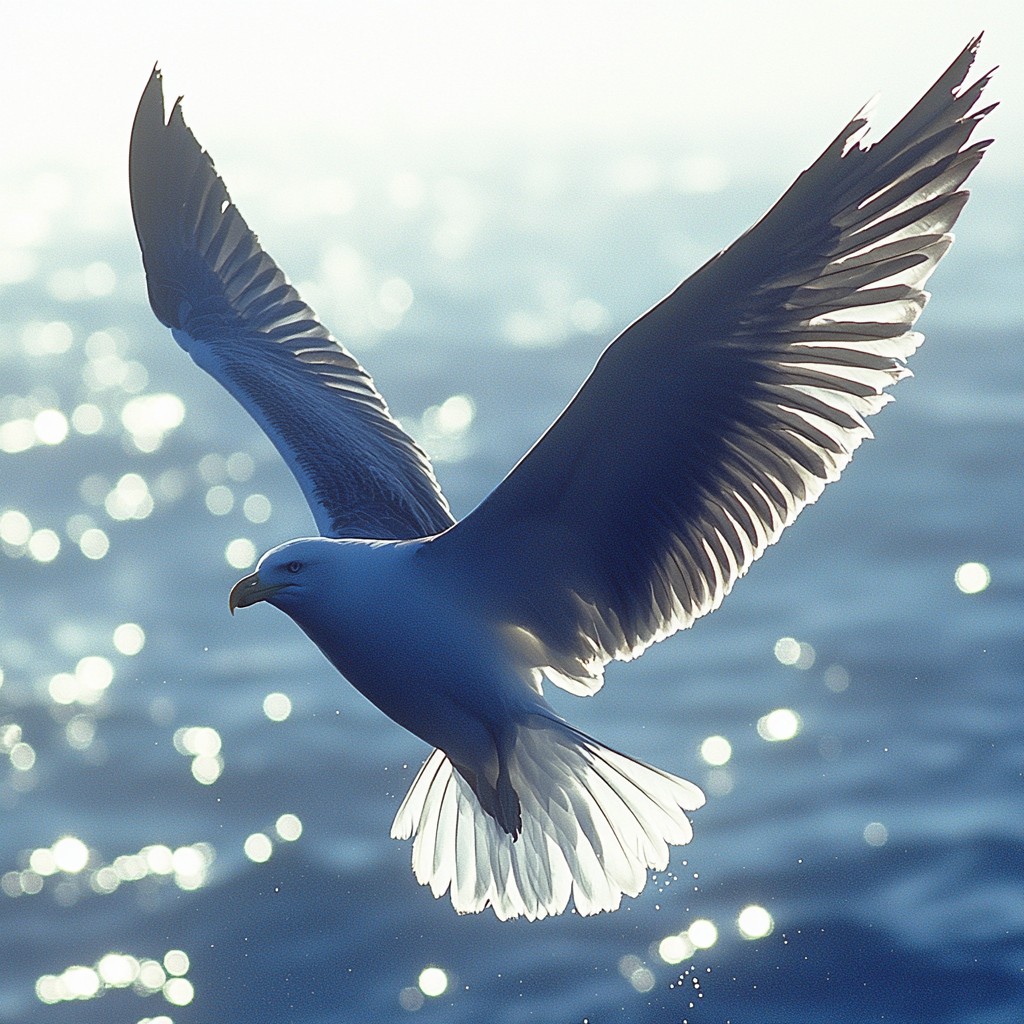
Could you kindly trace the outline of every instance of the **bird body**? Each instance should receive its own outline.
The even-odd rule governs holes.
[[[463,572],[439,572],[437,562],[423,556],[434,541],[377,541],[312,538],[289,542],[265,554],[255,573],[238,581],[230,596],[232,609],[267,600],[289,615],[351,684],[393,720],[443,752],[443,760],[421,773],[396,818],[393,834],[405,837],[420,829],[414,861],[419,876],[435,888],[460,866],[470,877],[459,886],[461,911],[488,904],[501,916],[545,916],[553,902],[564,906],[575,885],[576,905],[593,911],[617,907],[623,893],[639,893],[649,867],[666,867],[669,842],[687,842],[692,832],[683,812],[703,805],[704,797],[696,786],[611,750],[565,723],[543,698],[533,651],[516,630],[479,612],[487,603]],[[454,860],[455,850],[432,826],[444,814],[463,822],[463,830],[475,837],[481,826],[489,833],[483,846]],[[619,885],[579,887],[581,864],[606,861],[615,842]],[[600,764],[599,785],[610,787],[602,804],[592,801],[592,785],[579,782],[594,774],[593,764]],[[570,821],[571,843],[548,843]],[[525,878],[519,888],[507,889],[515,865]],[[614,835],[594,820],[598,815],[615,821]],[[566,778],[552,805],[551,781]],[[544,887],[524,881],[533,876],[545,878]]]
[[[871,146],[862,145],[867,118],[857,115],[761,220],[621,333],[547,432],[476,509],[456,524],[424,452],[395,421],[366,371],[324,328],[252,234],[175,104],[165,122],[160,74],[154,68],[133,125],[130,164],[132,206],[152,308],[183,348],[248,410],[283,455],[308,501],[321,536],[289,542],[269,551],[230,594],[231,610],[265,601],[287,613],[352,684],[396,722],[434,746],[394,819],[392,836],[413,838],[413,873],[438,896],[448,892],[457,911],[540,918],[574,905],[582,915],[615,908],[669,862],[670,846],[691,840],[689,813],[705,802],[696,785],[610,749],[568,724],[543,699],[544,679],[581,696],[598,691],[609,660],[629,660],[716,608],[747,569],[843,469],[870,431],[865,421],[891,399],[886,389],[910,373],[905,362],[923,340],[912,328],[928,297],[922,287],[953,240],[950,231],[968,197],[961,187],[988,147],[970,136],[991,107],[976,107],[989,76],[964,86],[980,36],[891,131]]]
[[[495,759],[504,733],[529,713],[555,714],[533,686],[497,625],[481,617],[471,589],[462,581],[434,571],[421,555],[427,541],[376,541],[312,538],[291,542],[269,553],[258,573],[262,589],[273,588],[280,577],[285,584],[267,599],[289,614],[345,678],[388,716],[430,744],[444,749],[455,762],[478,771]],[[289,574],[287,567],[299,561],[303,569]]]

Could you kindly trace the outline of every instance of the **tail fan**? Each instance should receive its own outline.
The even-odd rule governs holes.
[[[519,726],[506,763],[510,780],[521,802],[522,828],[515,838],[482,808],[471,787],[441,750],[434,750],[423,765],[396,816],[390,835],[400,840],[415,836],[411,860],[415,877],[438,897],[450,889],[452,905],[458,913],[476,913],[490,906],[500,920],[523,916],[533,920],[563,912],[572,898],[580,915],[616,910],[623,895],[637,896],[646,883],[648,869],[663,870],[669,863],[669,846],[688,844],[693,834],[686,813],[704,805],[704,795],[696,785],[610,749],[558,720],[535,714]]]

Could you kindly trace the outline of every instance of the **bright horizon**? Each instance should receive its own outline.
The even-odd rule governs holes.
[[[122,176],[130,121],[153,62],[164,69],[167,96],[185,93],[186,117],[220,159],[317,136],[330,148],[342,143],[415,153],[433,144],[461,143],[468,151],[497,144],[525,146],[594,141],[611,146],[642,140],[670,140],[690,150],[711,144],[737,161],[770,163],[780,152],[809,160],[864,102],[879,93],[877,124],[884,129],[909,107],[978,30],[986,33],[976,70],[1003,64],[991,93],[1004,104],[990,122],[1000,141],[986,162],[985,173],[1014,178],[1023,170],[1020,108],[1024,102],[1024,61],[1014,59],[1024,32],[1024,8],[1010,0],[989,0],[969,5],[943,0],[922,8],[865,0],[852,20],[847,6],[790,0],[769,6],[741,2],[715,8],[656,0],[627,8],[611,2],[527,1],[512,8],[453,0],[359,4],[301,0],[287,9],[263,1],[240,5],[185,0],[169,9],[111,0],[93,5],[49,3],[5,11],[7,50],[0,72],[4,101],[0,116],[8,166],[99,164]]]
[[[488,230],[514,237],[513,207],[554,260],[557,241],[575,233],[567,203],[583,188],[606,192],[605,212],[632,194],[710,193],[733,187],[728,206],[709,204],[706,237],[686,237],[680,211],[660,235],[652,220],[643,299],[606,281],[600,297],[616,324],[669,288],[752,223],[867,101],[877,95],[870,141],[879,138],[915,102],[979,30],[987,32],[970,79],[1002,63],[988,94],[1002,104],[985,122],[996,142],[971,182],[978,197],[966,215],[979,227],[965,234],[953,263],[972,245],[977,274],[954,283],[972,296],[969,307],[995,325],[1017,319],[1013,285],[1022,216],[1024,65],[1010,49],[1024,36],[1024,9],[1009,0],[986,0],[970,8],[939,0],[923,19],[917,9],[864,0],[853,23],[839,5],[787,0],[770,8],[744,2],[715,12],[670,0],[652,0],[629,9],[605,0],[528,0],[512,8],[453,0],[359,4],[301,0],[286,13],[266,2],[241,5],[181,0],[170,19],[165,10],[110,0],[90,7],[52,3],[13,10],[7,17],[8,58],[0,64],[0,132],[6,143],[0,173],[0,285],[41,274],[64,296],[63,282],[98,260],[112,267],[130,250],[129,272],[139,274],[127,195],[127,151],[132,118],[155,60],[161,65],[168,104],[183,92],[186,120],[210,152],[244,214],[334,330],[345,328],[354,301],[346,268],[355,251],[368,266],[380,259],[384,277],[406,275],[419,295],[448,258]],[[380,215],[415,204],[429,188],[440,240],[399,260],[376,250],[388,235]],[[492,251],[486,304],[502,302],[513,274],[520,288],[531,288],[528,259],[499,270]],[[327,238],[311,234],[310,224],[344,213]],[[501,189],[501,202],[480,191]]]

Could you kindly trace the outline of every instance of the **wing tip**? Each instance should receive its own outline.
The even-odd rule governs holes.
[[[980,30],[968,43],[910,112],[907,116],[926,106],[930,98],[943,94],[954,102],[973,91],[976,99],[988,85],[999,66],[994,66],[969,85],[964,84],[977,56],[985,32]],[[832,144],[830,150],[839,148],[841,157],[845,158],[852,151],[863,152],[886,140],[888,134],[873,142],[867,144],[866,139],[874,124],[874,116],[880,94],[876,94],[860,108]],[[997,101],[979,110],[968,110],[959,120],[972,120],[977,124],[997,106]],[[905,117],[897,124],[896,129],[906,121]],[[985,146],[991,143],[989,138]]]
[[[128,168],[130,206],[142,256],[151,307],[161,323],[172,328],[180,326],[179,303],[173,283],[178,275],[174,267],[176,223],[197,169],[206,161],[214,178],[219,180],[209,158],[184,120],[182,109],[182,97],[178,95],[167,116],[161,66],[156,61],[144,88],[133,121],[130,137]]]

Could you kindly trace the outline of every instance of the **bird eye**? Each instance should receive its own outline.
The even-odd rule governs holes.
[[[286,565],[286,569],[289,573],[294,574],[300,572],[304,565],[299,561],[291,561]]]

